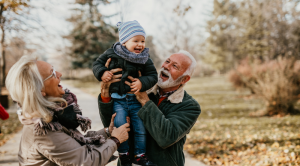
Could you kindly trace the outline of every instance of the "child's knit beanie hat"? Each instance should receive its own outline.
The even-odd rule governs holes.
[[[130,21],[122,23],[123,22],[118,22],[117,26],[119,29],[118,28],[119,34],[119,40],[121,44],[125,43],[127,41],[131,38],[135,36],[141,35],[145,37],[146,40],[146,34],[143,27],[137,22],[139,21],[133,20],[135,21]]]

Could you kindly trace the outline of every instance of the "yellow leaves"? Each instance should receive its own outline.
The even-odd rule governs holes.
[[[28,5],[29,0],[1,0],[0,3],[0,7],[3,11],[7,11],[10,10],[15,13],[18,14],[18,11],[21,11],[23,7],[29,7],[29,3]]]
[[[282,165],[287,165],[294,163],[300,164],[300,134],[297,133],[298,127],[297,117],[292,118],[290,117],[286,117],[283,119],[269,119],[272,123],[266,123],[266,125],[259,124],[258,126],[255,126],[258,122],[254,120],[252,126],[246,125],[241,128],[234,123],[234,125],[230,126],[222,124],[220,120],[216,120],[210,124],[209,121],[203,120],[203,124],[190,132],[184,148],[190,154],[194,155],[194,157],[208,165],[226,165],[230,166],[239,165],[260,165],[265,166]],[[243,125],[245,123],[241,121],[239,125]],[[215,128],[216,124],[220,126],[220,128]],[[205,129],[203,126],[206,124]]]
[[[2,146],[7,141],[11,138],[12,134],[20,130],[22,126],[20,122],[16,113],[13,113],[12,115],[11,113],[9,119],[5,120],[6,121],[0,120],[1,131],[2,133],[0,135],[0,146]]]
[[[276,143],[273,143],[271,147],[274,148],[278,148],[280,146],[278,142],[274,142]]]

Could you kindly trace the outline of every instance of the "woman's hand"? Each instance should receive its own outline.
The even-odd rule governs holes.
[[[111,84],[111,83],[118,82],[121,80],[122,74],[117,74],[119,75],[113,75],[111,79],[112,80],[110,80],[106,82],[101,82],[101,95],[104,97],[110,97],[109,88]],[[117,72],[122,71],[122,69],[120,68],[115,68],[117,69],[113,69],[109,71],[113,74]],[[108,68],[110,61],[111,63],[111,58],[109,58],[106,63],[105,66],[106,67]]]
[[[121,143],[125,142],[129,137],[128,131],[129,132],[130,131],[130,127],[129,123],[125,123],[125,124],[119,127],[120,128],[115,128],[115,126],[112,132],[111,136],[116,137],[119,141]]]
[[[111,136],[114,126],[114,121],[116,114],[115,112],[112,116],[110,124],[108,128],[110,134]]]
[[[116,114],[115,112],[112,116],[110,124],[108,128],[110,135],[111,135],[114,128],[114,121]],[[126,120],[129,125],[130,123],[130,119],[127,115]]]

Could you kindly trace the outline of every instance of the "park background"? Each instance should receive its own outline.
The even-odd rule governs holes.
[[[23,55],[38,55],[41,59],[50,63],[63,74],[63,83],[76,87],[96,97],[100,91],[100,84],[94,77],[91,69],[93,61],[114,43],[118,41],[117,22],[137,20],[144,28],[147,34],[146,47],[150,47],[150,55],[158,70],[167,56],[182,49],[190,52],[197,61],[197,69],[185,88],[187,92],[195,98],[201,106],[202,112],[194,126],[188,135],[184,149],[196,159],[208,165],[300,165],[300,123],[299,118],[300,100],[300,49],[300,9],[298,0],[147,0],[31,0],[0,0],[0,71],[1,99],[5,98],[8,93],[4,86],[5,77],[11,66]],[[5,121],[0,120],[1,132],[0,137],[0,146],[10,139],[12,134],[20,130],[21,126],[15,113],[10,113],[10,118]],[[13,105],[10,99],[8,104]]]

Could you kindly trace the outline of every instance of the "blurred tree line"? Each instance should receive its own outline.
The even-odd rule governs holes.
[[[25,16],[28,14],[26,8],[30,8],[29,3],[28,5],[29,0],[2,0],[0,3],[0,27],[1,31],[0,42],[0,64],[1,68],[0,77],[0,87],[3,87],[5,84],[5,80],[7,71],[7,50],[9,50],[9,46],[15,45],[14,44],[14,42],[19,39],[14,38],[8,41],[7,42],[7,37],[9,33],[19,32],[21,31],[25,31],[28,29],[23,26],[28,24],[26,23],[24,19],[20,19],[21,15]],[[0,95],[1,93],[1,88],[0,89]]]
[[[112,44],[116,42],[118,38],[117,32],[117,28],[104,22],[104,17],[110,17],[108,16],[103,16],[100,12],[97,7],[100,5],[110,4],[109,0],[76,0],[75,3],[77,7],[73,9],[73,15],[67,20],[72,23],[74,28],[68,36],[65,37],[71,41],[71,45],[69,48],[69,54],[72,58],[72,67],[76,69],[77,68],[91,68],[94,60],[107,49],[112,46]]]
[[[213,19],[208,22],[207,29],[210,34],[206,41],[206,55],[203,59],[216,69],[222,73],[230,71],[229,77],[234,86],[238,88],[247,88],[254,94],[265,100],[266,106],[265,108],[252,113],[253,116],[270,115],[277,115],[298,114],[299,112],[294,106],[299,99],[300,93],[300,63],[299,58],[300,50],[300,21],[299,0],[274,0],[270,1],[256,0],[241,0],[237,1],[229,0],[214,0]]]
[[[105,23],[105,19],[119,14],[118,12],[112,15],[108,16],[103,15],[99,9],[99,5],[107,5],[111,3],[116,3],[116,1],[102,0],[75,0],[76,7],[72,9],[73,13],[71,17],[67,20],[73,24],[73,29],[70,34],[65,37],[71,41],[71,45],[68,49],[68,54],[71,58],[72,64],[72,68],[77,69],[87,68],[91,68],[93,63],[96,59],[116,42],[118,41],[118,30],[116,26]],[[155,50],[155,46],[152,41],[153,37],[149,35],[146,39],[146,47],[150,47],[150,55],[157,67],[160,62],[160,58],[156,55]]]
[[[297,9],[299,2],[298,0],[274,0],[270,1],[258,0],[240,0],[236,1],[230,0],[214,0],[214,8],[212,14],[213,16],[212,20],[208,21],[207,30],[210,34],[210,35],[206,41],[206,51],[204,60],[213,65],[213,67],[223,73],[238,65],[239,62],[247,57],[250,60],[259,60],[263,61],[275,59],[280,56],[287,57],[292,56],[298,59],[300,51],[300,31],[299,27],[300,23],[300,13]]]

